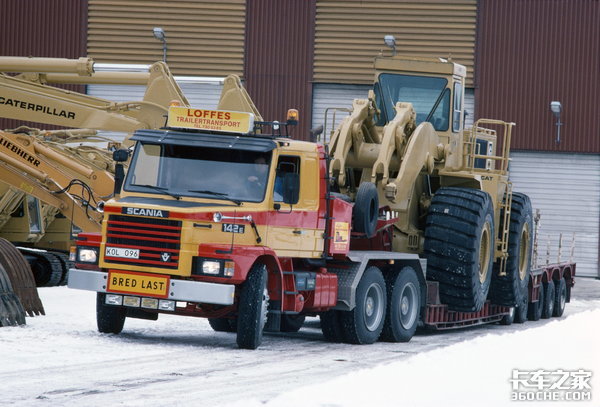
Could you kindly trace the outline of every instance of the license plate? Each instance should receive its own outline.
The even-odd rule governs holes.
[[[126,272],[112,270],[109,271],[107,291],[128,294],[149,295],[163,298],[167,298],[169,285],[170,280],[168,276],[148,274],[150,273]]]
[[[105,256],[110,257],[128,258],[137,259],[139,258],[139,249],[132,249],[113,247],[105,247]]]
[[[241,234],[245,233],[245,226],[240,224],[233,224],[225,223],[223,224],[222,225],[222,231],[224,232],[235,233],[239,233]]]

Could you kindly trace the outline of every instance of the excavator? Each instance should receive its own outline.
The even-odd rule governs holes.
[[[168,107],[173,104],[189,106],[188,101],[164,62],[156,62],[150,66],[148,72],[95,72],[92,58],[75,59],[0,57],[0,85],[0,117],[64,126],[65,130],[45,131],[24,127],[0,132],[0,267],[0,271],[13,286],[0,285],[0,298],[9,298],[12,289],[21,300],[25,310],[30,316],[45,313],[35,287],[65,284],[70,264],[67,253],[77,231],[93,232],[101,229],[102,205],[113,193],[115,168],[111,153],[122,146],[109,139],[106,150],[80,143],[103,141],[95,132],[101,130],[130,133],[139,128],[155,129],[163,126]],[[111,84],[144,85],[146,89],[143,100],[118,103],[54,87],[48,84]],[[242,86],[239,77],[231,75],[225,79],[219,106],[230,110],[247,111],[260,115]],[[5,324],[11,325],[25,320],[18,317],[17,305],[6,299],[7,306],[0,302],[0,316],[5,315]],[[2,261],[8,255],[13,261]],[[124,147],[130,145],[126,137]],[[19,73],[15,77],[6,73]]]

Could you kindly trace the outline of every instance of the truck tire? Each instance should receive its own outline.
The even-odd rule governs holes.
[[[492,272],[495,245],[494,240],[495,235],[493,205],[489,194],[472,188],[440,188],[434,196],[429,210],[426,223],[424,252],[427,259],[427,278],[439,282],[441,303],[447,304],[452,311],[476,312],[482,309],[489,291]]]
[[[553,312],[553,316],[557,317],[561,317],[563,314],[565,309],[567,292],[566,287],[566,282],[564,278],[559,279],[561,280],[557,280],[555,288],[556,288],[555,293],[555,297],[554,301],[555,301]]]
[[[524,323],[528,320],[527,315],[528,317],[528,311],[529,291],[527,286],[521,296],[521,301],[516,305],[515,310],[514,323],[520,323],[518,324]]]
[[[383,329],[386,311],[386,286],[385,281],[381,272],[378,267],[372,266],[366,269],[356,289],[356,306],[350,311],[342,311],[340,312],[344,338],[346,342],[354,344],[371,344],[377,341]]]
[[[523,290],[528,284],[531,265],[531,259],[533,236],[533,219],[531,203],[527,195],[519,193],[514,193],[512,197],[509,231],[508,248],[508,258],[506,264],[506,276],[500,276],[500,262],[495,262],[490,291],[490,298],[492,302],[499,305],[510,306],[520,303],[521,297]]]
[[[281,332],[293,332],[291,333],[297,332],[301,329],[305,321],[305,315],[288,315],[284,314],[281,318],[281,322],[280,329]]]
[[[545,296],[545,293],[542,284],[539,289],[539,297],[538,302],[530,303],[528,309],[528,319],[532,321],[538,321],[542,315]]]
[[[327,341],[337,343],[344,342],[345,338],[343,333],[343,329],[341,321],[341,311],[335,310],[328,310],[330,311],[323,312],[319,314],[320,320],[321,329],[324,336]]]
[[[415,270],[409,267],[405,267],[400,272],[391,273],[386,280],[388,306],[383,330],[380,339],[389,342],[408,342],[413,336],[416,330],[419,320],[420,309],[421,303],[420,286]]]
[[[543,284],[544,290],[544,295],[545,299],[543,307],[542,316],[543,319],[547,319],[553,316],[554,311],[555,297],[555,285],[552,279],[548,283]]]
[[[219,332],[237,332],[237,327],[234,320],[229,318],[208,318],[209,324],[214,331]]]
[[[106,305],[105,300],[106,294],[102,293],[97,293],[96,315],[98,331],[102,333],[107,333],[118,334],[122,331],[126,317],[127,309],[117,306]]]
[[[369,238],[375,235],[378,217],[379,205],[377,190],[375,184],[368,182],[363,182],[359,187],[357,192],[356,199],[353,209],[353,231],[366,234]]]
[[[248,274],[246,281],[242,284],[238,308],[237,335],[237,343],[240,349],[255,349],[259,347],[262,341],[263,332],[267,317],[269,298],[267,288],[267,270],[265,265],[261,263],[255,263]]]

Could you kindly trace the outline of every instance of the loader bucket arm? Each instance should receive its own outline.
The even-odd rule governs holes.
[[[233,74],[227,76],[224,81],[222,90],[217,110],[225,110],[253,113],[256,121],[263,121],[262,117],[251,98],[242,84],[239,76]]]

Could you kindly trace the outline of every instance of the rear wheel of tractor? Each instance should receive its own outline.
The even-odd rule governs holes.
[[[327,341],[336,343],[343,342],[345,339],[341,319],[341,311],[335,310],[330,310],[319,314],[322,333]]]
[[[381,272],[378,267],[372,266],[366,269],[356,289],[356,305],[352,311],[341,311],[341,320],[345,339],[348,343],[357,344],[371,344],[377,341],[382,331],[384,325],[386,309],[386,286],[385,281]]]
[[[208,318],[209,324],[214,331],[219,332],[236,332],[237,328],[234,320],[229,318]]]
[[[561,317],[563,314],[565,309],[567,292],[566,287],[566,282],[564,278],[557,281],[554,301],[555,301],[553,313],[553,316],[557,317]]]
[[[387,295],[388,304],[384,326],[380,339],[389,342],[408,342],[413,336],[418,325],[421,301],[420,286],[416,273],[413,268],[407,267],[397,273],[393,273],[386,279]]]
[[[489,194],[483,191],[466,188],[440,188],[433,198],[426,221],[424,253],[427,259],[427,278],[439,282],[441,301],[449,306],[451,310],[470,312],[481,310],[485,302],[490,286],[495,245],[495,235],[493,205]]]
[[[302,327],[305,321],[306,316],[302,315],[287,315],[283,314],[281,319],[280,332],[298,332]]]
[[[510,307],[509,314],[503,316],[501,320],[499,321],[500,325],[511,325],[514,321],[516,312],[515,307]]]
[[[490,292],[490,298],[494,304],[509,306],[513,306],[520,303],[522,294],[527,286],[529,279],[533,237],[533,219],[531,203],[527,195],[519,193],[514,193],[512,197],[509,229],[508,250],[508,258],[506,261],[506,275],[500,277],[500,262],[497,262],[494,266]]]
[[[267,317],[269,298],[267,288],[267,270],[265,265],[261,263],[255,263],[248,274],[246,281],[242,284],[238,309],[237,334],[237,343],[240,348],[245,349],[255,349],[259,347],[262,341],[263,332]]]
[[[528,309],[528,319],[532,321],[538,321],[542,316],[545,294],[542,284],[539,288],[539,297],[538,302],[530,303]]]
[[[529,291],[527,286],[521,296],[521,301],[516,305],[515,312],[514,323],[524,323],[528,320],[527,315],[528,317],[528,313]]]
[[[365,233],[368,237],[372,237],[375,233],[377,224],[379,205],[377,190],[376,186],[373,183],[365,182],[360,185],[356,196],[356,200],[353,209],[353,231],[360,233]]]
[[[542,318],[545,319],[552,317],[554,311],[555,295],[555,285],[552,279],[549,282],[543,285],[544,289],[544,294],[545,300],[543,305]]]
[[[126,317],[127,311],[125,308],[114,306],[106,305],[105,300],[106,294],[102,293],[97,293],[96,312],[98,331],[102,333],[109,333],[118,334],[122,331]]]

